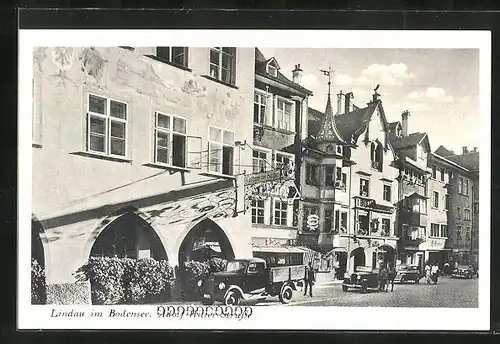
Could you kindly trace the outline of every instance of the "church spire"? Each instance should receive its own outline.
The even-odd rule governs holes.
[[[327,102],[325,110],[324,117],[322,124],[317,137],[317,141],[330,142],[334,142],[343,141],[340,136],[336,127],[334,115],[332,106],[331,101],[331,77],[334,72],[330,67],[326,70],[320,70],[326,76],[328,76],[328,89]]]

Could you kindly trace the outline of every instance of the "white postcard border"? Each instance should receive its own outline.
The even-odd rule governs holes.
[[[488,330],[490,322],[490,216],[491,94],[491,33],[487,31],[390,31],[264,30],[19,30],[19,64],[18,161],[19,165],[18,238],[18,329],[25,329],[219,329],[267,329],[396,330]],[[31,86],[33,59],[33,48],[37,46],[155,46],[209,46],[222,44],[226,46],[320,48],[475,48],[480,49],[480,108],[482,135],[480,146],[481,155],[480,168],[480,212],[479,259],[481,267],[481,276],[479,280],[479,308],[475,309],[342,307],[253,307],[253,314],[249,319],[185,318],[178,320],[154,317],[145,319],[131,318],[114,319],[110,318],[50,318],[51,309],[71,309],[89,312],[93,309],[144,310],[156,315],[156,306],[60,306],[48,305],[38,306],[30,304],[30,235],[32,175],[31,118]]]

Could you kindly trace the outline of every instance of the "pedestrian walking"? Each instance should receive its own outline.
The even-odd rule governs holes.
[[[437,262],[432,266],[431,270],[431,274],[432,278],[434,284],[437,284],[438,280],[439,270],[439,266]]]
[[[388,274],[388,282],[386,287],[386,291],[388,291],[389,287],[389,284],[391,287],[391,292],[393,292],[394,286],[394,280],[397,274],[396,268],[395,268],[393,264],[391,264],[389,265]]]
[[[304,281],[304,297],[307,293],[308,287],[309,285],[309,296],[312,297],[312,286],[314,285],[315,279],[315,273],[312,267],[312,263],[310,261],[307,267],[306,265],[306,273]]]
[[[427,263],[425,267],[425,273],[427,284],[430,284],[431,282],[431,267],[427,261]]]
[[[386,291],[385,288],[387,282],[388,276],[388,272],[386,267],[385,264],[381,264],[380,266],[379,273],[379,291]]]

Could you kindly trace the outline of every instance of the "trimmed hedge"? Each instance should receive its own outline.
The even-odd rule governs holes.
[[[132,304],[165,301],[169,298],[170,287],[173,282],[173,269],[169,266],[167,261],[157,261],[151,258],[147,258],[138,260],[127,258],[91,257],[87,263],[79,269],[79,273],[84,275],[78,280],[90,280],[91,288],[91,296],[93,304],[115,304],[134,303]]]
[[[192,301],[196,301],[200,300],[203,286],[198,286],[198,283],[201,279],[203,282],[207,279],[209,275],[215,272],[224,271],[227,264],[226,260],[219,258],[212,258],[209,260],[204,262],[194,261],[189,261],[184,263],[180,272],[182,284],[182,295],[184,300]]]
[[[31,304],[46,304],[46,280],[45,271],[43,267],[39,264],[37,260],[32,259],[31,264]]]

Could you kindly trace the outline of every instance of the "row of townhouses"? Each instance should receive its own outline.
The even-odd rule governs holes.
[[[32,254],[46,269],[48,302],[67,303],[72,300],[58,300],[62,288],[77,300],[82,287],[74,283],[74,272],[93,256],[167,259],[173,267],[190,260],[202,260],[214,255],[224,258],[263,257],[270,264],[300,264],[312,261],[319,270],[336,271],[341,276],[360,265],[374,267],[381,260],[397,264],[422,264],[426,261],[477,261],[478,244],[478,169],[479,153],[475,150],[456,154],[442,146],[432,153],[429,138],[426,133],[409,133],[409,111],[401,114],[401,121],[389,123],[377,92],[363,108],[353,104],[353,92],[338,93],[335,110],[332,104],[329,85],[325,112],[309,108],[308,99],[314,94],[301,84],[302,70],[297,63],[289,79],[281,70],[278,61],[253,48],[121,47],[41,47],[34,50],[33,69],[33,149]]]

